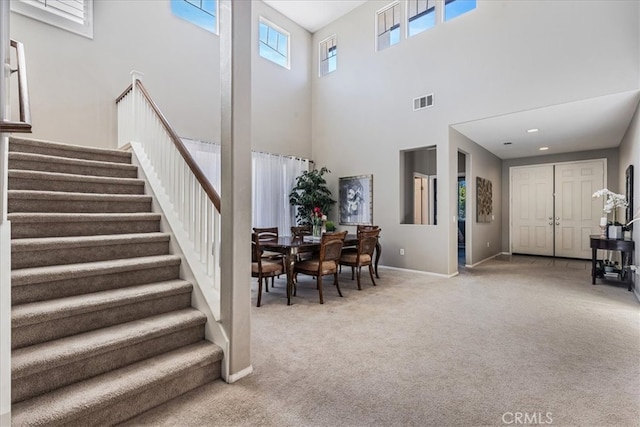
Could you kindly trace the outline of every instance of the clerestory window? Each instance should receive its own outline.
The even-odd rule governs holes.
[[[400,2],[395,2],[395,3],[377,12],[377,22],[376,26],[377,42],[377,50],[379,51],[387,48],[400,42]]]
[[[336,36],[332,34],[332,36],[320,42],[319,49],[320,59],[319,57],[320,69],[320,76],[323,76],[336,70],[337,66],[337,51]]]
[[[413,36],[435,26],[436,22],[436,9],[435,0],[408,0],[407,5],[408,11],[408,35]]]
[[[59,28],[93,39],[93,0],[13,0],[11,3],[11,10],[15,12]]]
[[[290,34],[272,23],[261,17],[259,27],[259,52],[260,56],[288,69],[290,68],[290,59],[289,55],[290,49]]]
[[[445,22],[454,18],[470,11],[476,8],[476,0],[445,0],[444,13],[444,20]]]
[[[217,34],[217,27],[218,5],[216,0],[171,0],[171,9],[173,14],[202,28],[215,34]]]

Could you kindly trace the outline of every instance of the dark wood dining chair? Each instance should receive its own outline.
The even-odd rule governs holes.
[[[322,278],[326,275],[334,275],[334,284],[338,291],[339,297],[343,296],[339,287],[338,274],[338,264],[347,231],[341,232],[324,233],[321,237],[320,248],[318,256],[308,260],[303,260],[295,263],[293,272],[317,277],[316,278],[317,287],[319,294],[319,302],[323,305],[323,299]],[[294,289],[294,296],[297,288]]]
[[[291,235],[294,237],[298,237],[312,234],[312,226],[310,225],[307,225],[303,226],[291,226]]]
[[[256,233],[252,233],[252,264],[251,269],[252,277],[256,277],[258,280],[258,285],[257,308],[261,305],[262,288],[263,280],[265,285],[265,291],[269,293],[268,286],[268,278],[271,277],[272,287],[276,276],[279,276],[285,272],[284,263],[282,258],[277,259],[272,259],[264,258],[259,235]]]
[[[376,247],[380,230],[381,229],[377,228],[375,229],[365,230],[365,229],[358,231],[358,239],[355,251],[351,250],[343,251],[339,260],[339,264],[342,265],[350,266],[352,270],[352,281],[354,278],[354,270],[357,274],[357,284],[358,290],[361,290],[361,268],[367,266],[370,274],[371,280],[374,286],[376,285],[373,275],[373,253]]]
[[[253,231],[258,237],[260,241],[262,249],[262,258],[270,260],[278,260],[283,258],[283,254],[278,252],[267,250],[264,246],[271,242],[277,243],[279,237],[278,228],[276,227],[254,227]]]

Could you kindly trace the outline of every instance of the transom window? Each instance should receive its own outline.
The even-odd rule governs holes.
[[[322,41],[319,46],[320,60],[320,76],[323,76],[336,70],[337,66],[337,51],[336,36],[334,35]]]
[[[435,0],[408,0],[407,4],[408,12],[408,35],[411,36],[415,35],[435,26],[436,22],[436,17]]]
[[[447,21],[472,10],[476,8],[476,0],[445,0],[444,13],[444,21]]]
[[[92,39],[93,37],[93,0],[13,0],[11,3],[11,10],[18,13],[48,24],[83,36]]]
[[[400,42],[400,3],[397,2],[377,12],[377,50],[379,51],[387,48]]]
[[[171,9],[173,14],[202,28],[206,30],[217,34],[217,17],[218,13],[216,0],[171,0]]]
[[[286,68],[289,69],[290,65],[289,51],[290,47],[290,34],[284,30],[278,27],[265,19],[261,17],[259,27],[259,52],[260,56]]]

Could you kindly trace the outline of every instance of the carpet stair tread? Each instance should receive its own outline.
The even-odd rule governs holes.
[[[179,310],[104,328],[14,350],[12,354],[12,378],[15,379],[36,373],[50,368],[64,365],[110,351],[111,349],[123,347],[198,325],[206,323],[206,317],[200,312],[192,308]]]
[[[104,176],[83,175],[55,172],[50,172],[26,170],[8,170],[8,187],[12,190],[33,190],[74,192],[87,193],[128,194],[144,194],[144,181],[136,178],[102,177]]]
[[[67,317],[103,310],[122,305],[127,305],[177,294],[190,293],[192,289],[192,284],[183,280],[173,280],[164,282],[140,285],[88,294],[18,305],[12,308],[12,327],[16,328],[37,323],[52,322]]]
[[[156,213],[148,212],[116,213],[34,213],[12,213],[8,214],[8,218],[14,225],[17,223],[41,223],[64,222],[115,222],[140,220],[157,221],[161,219],[161,215]]]
[[[12,278],[12,287],[23,286],[38,283],[63,280],[72,278],[85,277],[137,270],[142,268],[147,269],[157,268],[166,265],[180,265],[180,257],[176,255],[158,255],[153,256],[91,262],[78,264],[67,264],[28,268],[13,270],[11,274]]]
[[[136,233],[120,235],[77,236],[13,239],[11,243],[12,250],[12,254],[27,251],[61,250],[65,248],[85,248],[89,247],[122,244],[132,244],[148,242],[169,241],[169,234],[165,233],[157,232],[155,233]]]
[[[87,419],[85,415],[130,399],[147,389],[185,375],[188,371],[216,363],[222,356],[221,348],[207,341],[202,342],[178,349],[98,376],[13,405],[12,412],[12,425],[58,425],[70,423],[87,424],[98,421]]]
[[[12,224],[11,234],[13,239],[73,236],[99,235],[110,234],[125,234],[147,232],[160,232],[161,214],[146,212],[118,213],[31,213],[11,213],[7,215]]]
[[[9,152],[22,152],[42,154],[63,157],[90,160],[106,161],[131,164],[131,153],[121,150],[81,146],[49,141],[24,138],[11,137],[9,140]]]
[[[127,178],[137,178],[137,167],[131,164],[79,159],[39,154],[31,153],[13,152],[9,152],[8,157],[9,164],[9,169],[20,170],[27,170],[57,172],[81,175],[108,176]]]
[[[46,191],[24,190],[8,190],[8,213],[21,212],[83,212],[87,213],[96,212],[104,213],[109,212],[151,212],[152,197],[147,195],[127,194],[111,194]]]

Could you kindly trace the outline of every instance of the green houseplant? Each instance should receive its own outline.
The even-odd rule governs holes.
[[[310,225],[314,208],[318,207],[323,215],[328,215],[332,206],[337,201],[332,199],[332,195],[326,184],[326,180],[322,176],[331,172],[325,166],[318,170],[306,171],[296,178],[296,183],[289,196],[289,201],[291,205],[296,207],[296,216],[297,224],[302,225]]]

